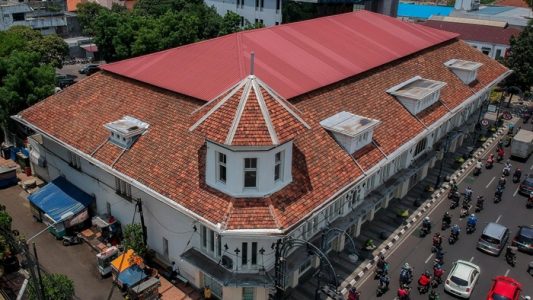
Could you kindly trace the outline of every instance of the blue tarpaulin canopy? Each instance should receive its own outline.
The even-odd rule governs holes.
[[[147,276],[141,268],[137,265],[134,265],[129,268],[126,269],[119,274],[118,279],[123,285],[127,285],[128,287],[132,287],[138,283],[146,278]]]
[[[93,200],[93,197],[84,192],[69,182],[63,177],[58,177],[46,185],[37,192],[28,196],[29,201],[44,212],[56,222],[59,222],[64,214],[71,212],[75,215],[83,210],[91,204]]]

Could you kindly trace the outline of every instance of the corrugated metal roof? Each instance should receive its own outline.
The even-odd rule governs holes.
[[[284,98],[288,99],[355,75],[456,37],[457,34],[437,30],[366,11],[355,12],[255,30],[245,31],[106,65],[102,69],[173,91],[207,101],[213,99],[248,75],[250,56],[251,51],[255,51],[255,74]]]
[[[407,3],[399,3],[398,8],[397,15],[400,17],[404,17],[422,19],[427,19],[433,16],[447,16],[453,11],[453,7],[446,6],[432,5],[419,4]]]
[[[459,23],[472,24],[490,26],[498,27],[503,28],[507,27],[507,22],[503,21],[494,21],[490,20],[474,19],[464,18],[445,16],[432,16],[429,20],[441,21]]]
[[[516,37],[520,34],[521,30],[513,27],[502,28],[490,26],[471,24],[449,22],[430,20],[420,24],[433,28],[452,32],[456,32],[460,34],[459,38],[468,41],[474,41],[505,45],[509,45],[509,42],[512,35]]]

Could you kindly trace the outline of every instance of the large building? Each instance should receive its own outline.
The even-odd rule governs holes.
[[[36,2],[8,0],[6,1],[0,1],[0,31],[6,30],[14,26],[27,26],[39,31],[44,35],[51,34],[56,34],[64,36],[68,35],[68,30],[69,16],[64,13],[63,4],[62,2],[56,0],[50,1],[34,1]]]
[[[283,19],[283,6],[289,2],[301,2],[308,6],[318,5],[323,9],[328,9],[328,7],[334,10],[333,6],[342,6],[344,12],[347,6],[351,6],[349,11],[354,11],[363,9],[391,16],[396,16],[396,12],[398,4],[398,0],[374,0],[344,1],[349,4],[346,4],[342,1],[328,2],[324,2],[316,0],[295,1],[291,0],[203,0],[207,5],[215,8],[220,15],[224,15],[229,11],[236,12],[241,18],[241,26],[245,26],[257,23],[267,26],[279,25],[287,21]]]
[[[494,59],[505,57],[510,47],[510,40],[513,36],[516,38],[520,35],[521,29],[510,27],[504,22],[477,20],[479,19],[471,19],[447,17],[432,17],[431,19],[423,23],[423,25],[442,30],[453,32],[460,34],[459,38],[463,40],[476,49]]]
[[[267,299],[275,280],[282,289],[297,286],[301,278],[318,266],[320,260],[297,247],[287,248],[288,240],[316,241],[330,225],[346,233],[336,235],[319,246],[322,252],[336,253],[344,249],[347,236],[358,237],[362,224],[373,219],[376,212],[402,197],[433,168],[445,149],[452,151],[462,143],[464,135],[473,130],[479,110],[492,88],[510,73],[506,68],[458,39],[457,35],[365,11],[350,13],[238,33],[105,65],[102,70],[12,117],[35,133],[30,137],[31,159],[35,173],[47,181],[63,176],[71,183],[96,199],[91,214],[112,215],[125,224],[139,221],[136,203],[142,201],[148,244],[162,262],[177,262],[183,275],[196,287],[209,286],[217,297],[223,299]],[[285,263],[275,273],[275,244],[283,239],[286,252],[282,254]]]

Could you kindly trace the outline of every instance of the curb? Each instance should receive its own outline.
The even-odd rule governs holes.
[[[442,200],[442,197],[450,187],[449,182],[444,182],[439,189],[436,189],[433,193],[406,221],[405,225],[401,226],[393,232],[392,237],[382,243],[378,249],[373,252],[373,257],[365,266],[356,268],[354,272],[345,279],[340,285],[343,296],[347,295],[348,291],[346,287],[348,284],[352,286],[356,285],[359,280],[364,276],[366,272],[373,268],[373,265],[379,260],[379,255],[374,254],[384,254],[393,247],[408,230],[438,201]],[[451,180],[457,181],[463,179],[468,172],[473,168],[475,161],[484,155],[488,153],[487,150],[494,146],[494,142],[502,138],[502,137],[506,131],[506,127],[502,127],[480,147],[473,153],[472,157],[465,161],[459,170],[455,171],[450,177]]]

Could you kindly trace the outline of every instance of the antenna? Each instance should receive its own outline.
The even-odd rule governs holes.
[[[250,75],[254,75],[254,64],[255,54],[252,50],[251,54],[251,58],[250,71]]]

